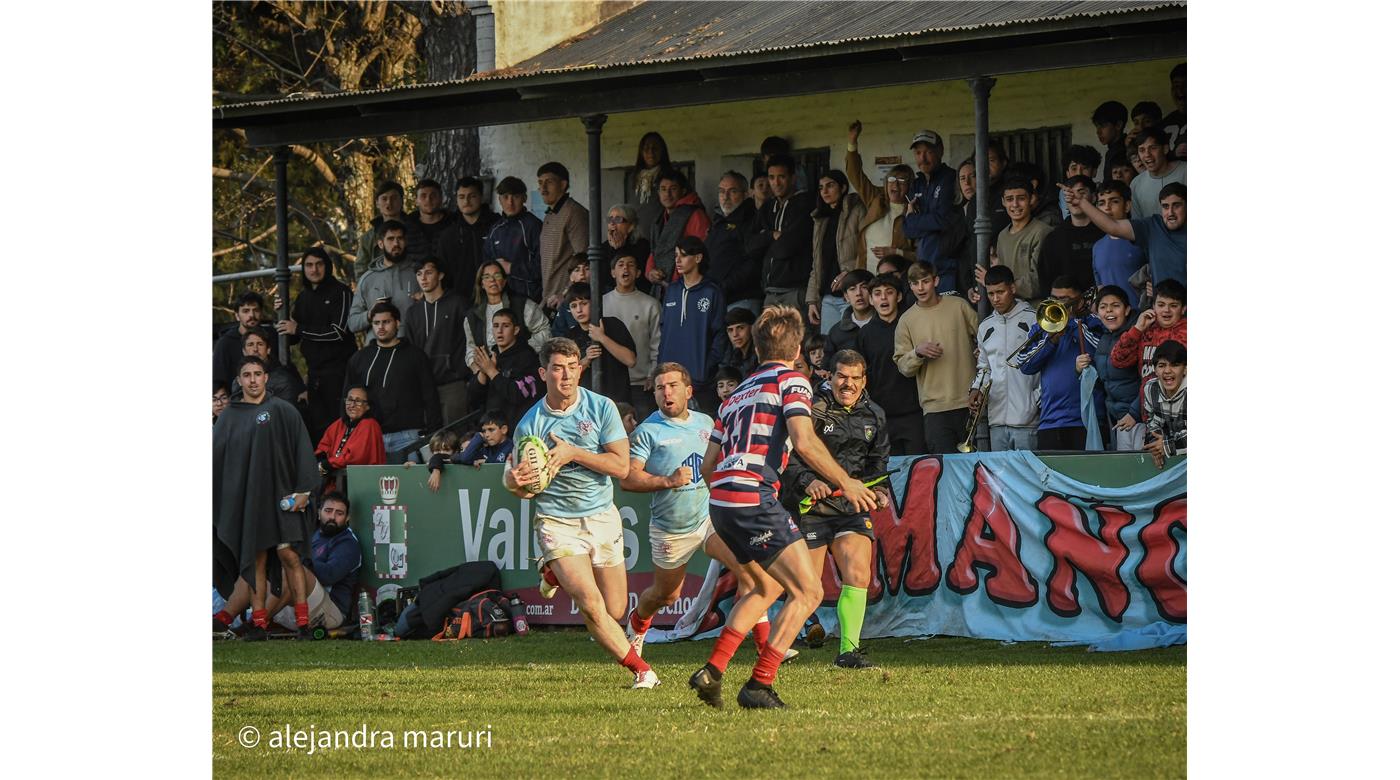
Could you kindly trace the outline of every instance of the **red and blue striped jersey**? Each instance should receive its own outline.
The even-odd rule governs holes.
[[[790,447],[786,419],[798,416],[811,416],[812,387],[804,375],[779,363],[766,363],[745,379],[719,409],[710,439],[722,448],[710,489],[710,505],[729,507],[747,507],[759,505],[765,496],[776,498],[780,487],[779,475],[786,467]]]

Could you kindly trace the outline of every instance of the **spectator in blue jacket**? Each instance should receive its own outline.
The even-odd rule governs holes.
[[[509,419],[502,412],[489,410],[482,417],[480,432],[472,436],[462,447],[461,451],[452,457],[453,463],[477,467],[489,463],[506,463],[508,457],[512,452],[512,440],[509,434],[511,428]]]
[[[484,258],[488,260],[498,260],[507,273],[509,293],[527,298],[539,304],[543,293],[540,242],[543,223],[525,208],[527,193],[525,182],[514,176],[504,178],[496,188],[502,212],[502,218],[496,222],[486,236]]]
[[[1052,283],[1052,296],[1066,307],[1070,318],[1065,330],[1047,335],[1038,324],[1032,326],[1026,344],[1018,354],[1022,358],[1018,369],[1025,375],[1040,374],[1041,402],[1041,419],[1037,434],[1038,450],[1085,450],[1086,428],[1080,410],[1079,356],[1095,354],[1100,327],[1096,316],[1085,316],[1082,291],[1071,277],[1062,276]]]
[[[1109,353],[1130,324],[1136,321],[1137,314],[1129,304],[1129,293],[1117,285],[1105,285],[1098,289],[1096,310],[1104,330],[1092,359],[1105,392],[1105,398],[1110,448],[1115,451],[1138,451],[1143,449],[1145,433],[1139,390],[1141,379],[1136,367],[1123,369],[1112,367]]]
[[[658,362],[678,362],[692,375],[695,402],[701,410],[713,416],[717,407],[710,365],[707,360],[707,351],[717,336],[725,331],[725,305],[722,290],[718,284],[706,278],[703,272],[707,251],[704,241],[693,236],[684,236],[677,243],[676,266],[681,276],[680,282],[667,285],[661,314]]]
[[[924,129],[914,137],[910,148],[914,151],[917,170],[912,184],[909,207],[904,217],[903,227],[905,236],[916,241],[918,258],[933,265],[939,282],[936,292],[943,293],[954,291],[957,285],[957,257],[953,255],[944,257],[938,246],[943,232],[954,224],[956,217],[955,199],[958,194],[956,172],[942,161],[945,144],[935,131]]]

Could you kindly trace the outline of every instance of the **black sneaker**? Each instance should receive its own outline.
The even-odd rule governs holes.
[[[695,690],[700,700],[710,706],[717,708],[723,708],[723,703],[721,698],[722,690],[722,675],[716,672],[712,666],[707,663],[693,674],[689,681],[689,686]]]
[[[870,668],[874,666],[863,654],[859,648],[839,654],[835,659],[834,664],[838,667],[852,669],[861,669]]]
[[[243,641],[265,641],[269,639],[267,631],[263,628],[256,625],[249,625],[242,638]]]
[[[738,704],[744,708],[785,708],[785,704],[771,687],[751,680],[740,689],[738,696]]]

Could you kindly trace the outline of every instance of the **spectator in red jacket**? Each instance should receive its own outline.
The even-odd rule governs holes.
[[[327,478],[327,486],[334,485],[336,473],[351,465],[381,465],[386,463],[386,452],[383,445],[382,431],[378,423],[370,414],[371,405],[368,390],[365,386],[356,385],[349,388],[344,399],[344,414],[328,427],[315,451],[315,455],[321,475]]]
[[[1169,340],[1175,340],[1185,347],[1187,340],[1186,302],[1186,287],[1174,279],[1169,279],[1156,286],[1152,309],[1144,311],[1133,326],[1120,338],[1110,354],[1110,363],[1117,368],[1138,368],[1144,386],[1154,375],[1155,363],[1153,358],[1157,347]]]
[[[701,200],[692,190],[685,175],[675,170],[666,170],[658,175],[657,191],[662,210],[653,224],[649,226],[652,255],[646,261],[645,277],[654,285],[663,285],[681,278],[676,266],[675,250],[680,238],[692,236],[704,242],[710,227],[710,219]]]

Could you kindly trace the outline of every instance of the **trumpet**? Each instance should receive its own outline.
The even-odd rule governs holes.
[[[1038,305],[1036,311],[1036,320],[1043,333],[1042,338],[1033,345],[1029,341],[1006,359],[1006,365],[1016,368],[1034,356],[1048,344],[1050,336],[1065,330],[1071,317],[1067,308],[1060,301],[1048,297]]]
[[[989,403],[987,392],[991,383],[990,371],[976,389],[981,395],[981,400],[976,411],[969,419],[965,440],[957,445],[957,450],[961,453],[970,453],[978,451],[972,442],[975,436],[978,422],[982,411]]]

